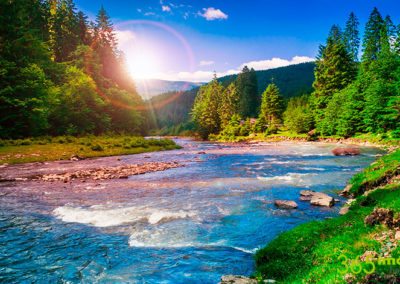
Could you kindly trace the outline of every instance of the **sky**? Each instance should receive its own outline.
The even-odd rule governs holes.
[[[383,16],[390,15],[395,24],[400,24],[400,0],[218,0],[75,0],[77,7],[94,20],[98,10],[103,5],[113,21],[120,48],[125,54],[128,68],[136,80],[154,78],[175,81],[207,82],[212,78],[214,71],[219,76],[238,73],[245,64],[257,70],[263,70],[315,60],[319,45],[324,43],[330,28],[334,24],[344,26],[349,14],[353,11],[359,19],[361,33],[373,7],[377,7]]]

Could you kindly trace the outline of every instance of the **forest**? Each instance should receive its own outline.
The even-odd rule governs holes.
[[[142,109],[142,100],[136,91],[134,83],[124,65],[124,56],[118,49],[114,28],[109,16],[103,7],[99,10],[95,22],[89,22],[87,16],[76,8],[73,0],[49,0],[39,1],[35,0],[17,1],[0,1],[0,100],[0,138],[9,139],[47,135],[74,135],[114,133],[145,134],[146,114]]]
[[[158,133],[165,134],[170,134],[174,135],[190,133],[196,130],[190,114],[197,94],[200,88],[196,88],[183,92],[168,92],[155,97],[148,101],[149,109],[155,109],[151,117],[154,118],[153,123],[156,129],[161,129]],[[255,71],[255,75],[257,79],[257,88],[259,98],[265,89],[272,81],[280,88],[282,96],[286,99],[308,93],[312,91],[312,84],[314,80],[314,73],[315,64],[310,62],[267,70]],[[218,81],[225,87],[236,80],[239,75],[232,75],[218,78]]]
[[[400,138],[400,26],[396,26],[389,16],[383,17],[376,7],[370,15],[365,27],[364,35],[361,43],[359,27],[360,24],[355,14],[351,13],[343,29],[337,25],[332,26],[325,44],[320,46],[314,73],[313,91],[285,100],[279,87],[273,82],[266,87],[260,98],[258,94],[258,83],[254,70],[244,69],[233,82],[225,86],[215,78],[208,84],[201,87],[195,99],[191,115],[201,137],[223,140],[233,140],[238,136],[247,136],[255,133],[272,134],[283,128],[295,133],[310,133],[310,135],[350,137],[359,133],[373,133],[395,138]]]

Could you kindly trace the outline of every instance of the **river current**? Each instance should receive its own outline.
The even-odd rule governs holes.
[[[281,233],[309,220],[320,220],[338,215],[340,203],[331,208],[313,207],[307,202],[299,201],[299,190],[307,189],[324,192],[335,196],[353,174],[361,170],[372,162],[379,151],[373,148],[361,148],[363,154],[353,157],[334,157],[330,151],[338,145],[310,143],[280,143],[245,145],[226,145],[179,139],[176,141],[185,148],[178,150],[120,157],[124,163],[133,163],[159,161],[176,161],[182,163],[184,167],[130,177],[126,180],[118,180],[65,183],[25,182],[13,182],[0,184],[0,282],[77,283],[217,283],[222,275],[229,274],[250,275],[254,270],[254,253]],[[273,205],[276,199],[296,200],[300,207],[295,210],[279,210]],[[46,168],[54,167],[52,163],[45,163]]]

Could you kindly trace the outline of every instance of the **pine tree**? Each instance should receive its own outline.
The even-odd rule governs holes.
[[[259,119],[266,122],[268,127],[275,127],[282,122],[283,104],[283,100],[280,94],[279,88],[273,83],[271,83],[262,94],[262,99],[260,112]]]
[[[91,36],[89,32],[89,24],[87,18],[87,16],[81,11],[77,13],[78,20],[77,33],[78,35],[80,44],[89,45],[91,45]]]
[[[118,80],[119,74],[119,67],[117,56],[117,42],[114,30],[113,25],[106,11],[102,5],[96,18],[96,26],[94,34],[94,47],[99,55],[101,62],[103,66],[102,74],[106,77],[114,80]]]
[[[352,12],[349,17],[349,18],[346,23],[346,27],[343,36],[344,41],[348,52],[352,55],[353,61],[357,62],[358,60],[358,55],[360,43],[359,31],[358,26],[359,26],[359,22],[357,18],[353,12]]]
[[[380,13],[377,8],[374,8],[370,16],[365,28],[363,43],[363,51],[362,60],[364,67],[368,67],[371,62],[377,59],[379,53],[381,49],[381,32],[384,25],[384,21]]]
[[[320,52],[317,58],[315,72],[315,80],[313,84],[315,90],[313,94],[313,101],[316,112],[316,119],[317,121],[321,119],[323,115],[323,110],[335,92],[341,90],[351,83],[355,79],[357,71],[356,66],[353,61],[353,57],[347,50],[340,35],[340,30],[337,26],[333,26],[329,34],[326,45],[320,47]]]
[[[397,29],[389,15],[387,15],[384,21],[386,30],[387,38],[388,41],[390,45],[391,51],[392,49],[393,51],[396,38]]]
[[[256,117],[259,104],[258,87],[256,74],[254,69],[249,69],[246,65],[238,76],[236,81],[237,91],[238,89],[240,99],[239,104],[239,113],[243,118],[252,117]]]
[[[222,93],[219,109],[219,115],[221,123],[221,128],[223,128],[228,124],[231,119],[233,115],[238,113],[239,94],[238,93],[236,85],[232,82]]]
[[[205,139],[211,134],[217,134],[220,130],[221,120],[220,122],[219,109],[221,96],[224,89],[217,79],[215,75],[214,78],[210,83],[206,85],[201,87],[196,97],[192,111],[192,116],[193,120],[197,125],[201,136]]]

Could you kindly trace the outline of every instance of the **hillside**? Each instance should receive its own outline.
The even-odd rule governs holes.
[[[280,88],[282,95],[286,98],[297,96],[305,93],[309,93],[312,89],[312,84],[314,80],[314,63],[304,63],[302,64],[294,65],[256,72],[258,83],[259,96],[272,81]],[[157,127],[167,127],[183,123],[188,121],[190,114],[198,89],[199,88],[194,88],[194,89],[177,94],[176,92],[168,92],[152,98],[149,103],[154,106],[160,106],[154,109],[154,115],[157,120]],[[227,85],[231,82],[236,79],[237,75],[233,75],[220,78],[219,81],[225,85]]]
[[[155,79],[151,79],[147,80],[139,80],[135,81],[137,90],[140,95],[143,99],[149,99],[160,94],[169,92],[180,91],[187,91],[197,87],[201,86],[202,83],[198,83],[179,81],[171,81]]]

